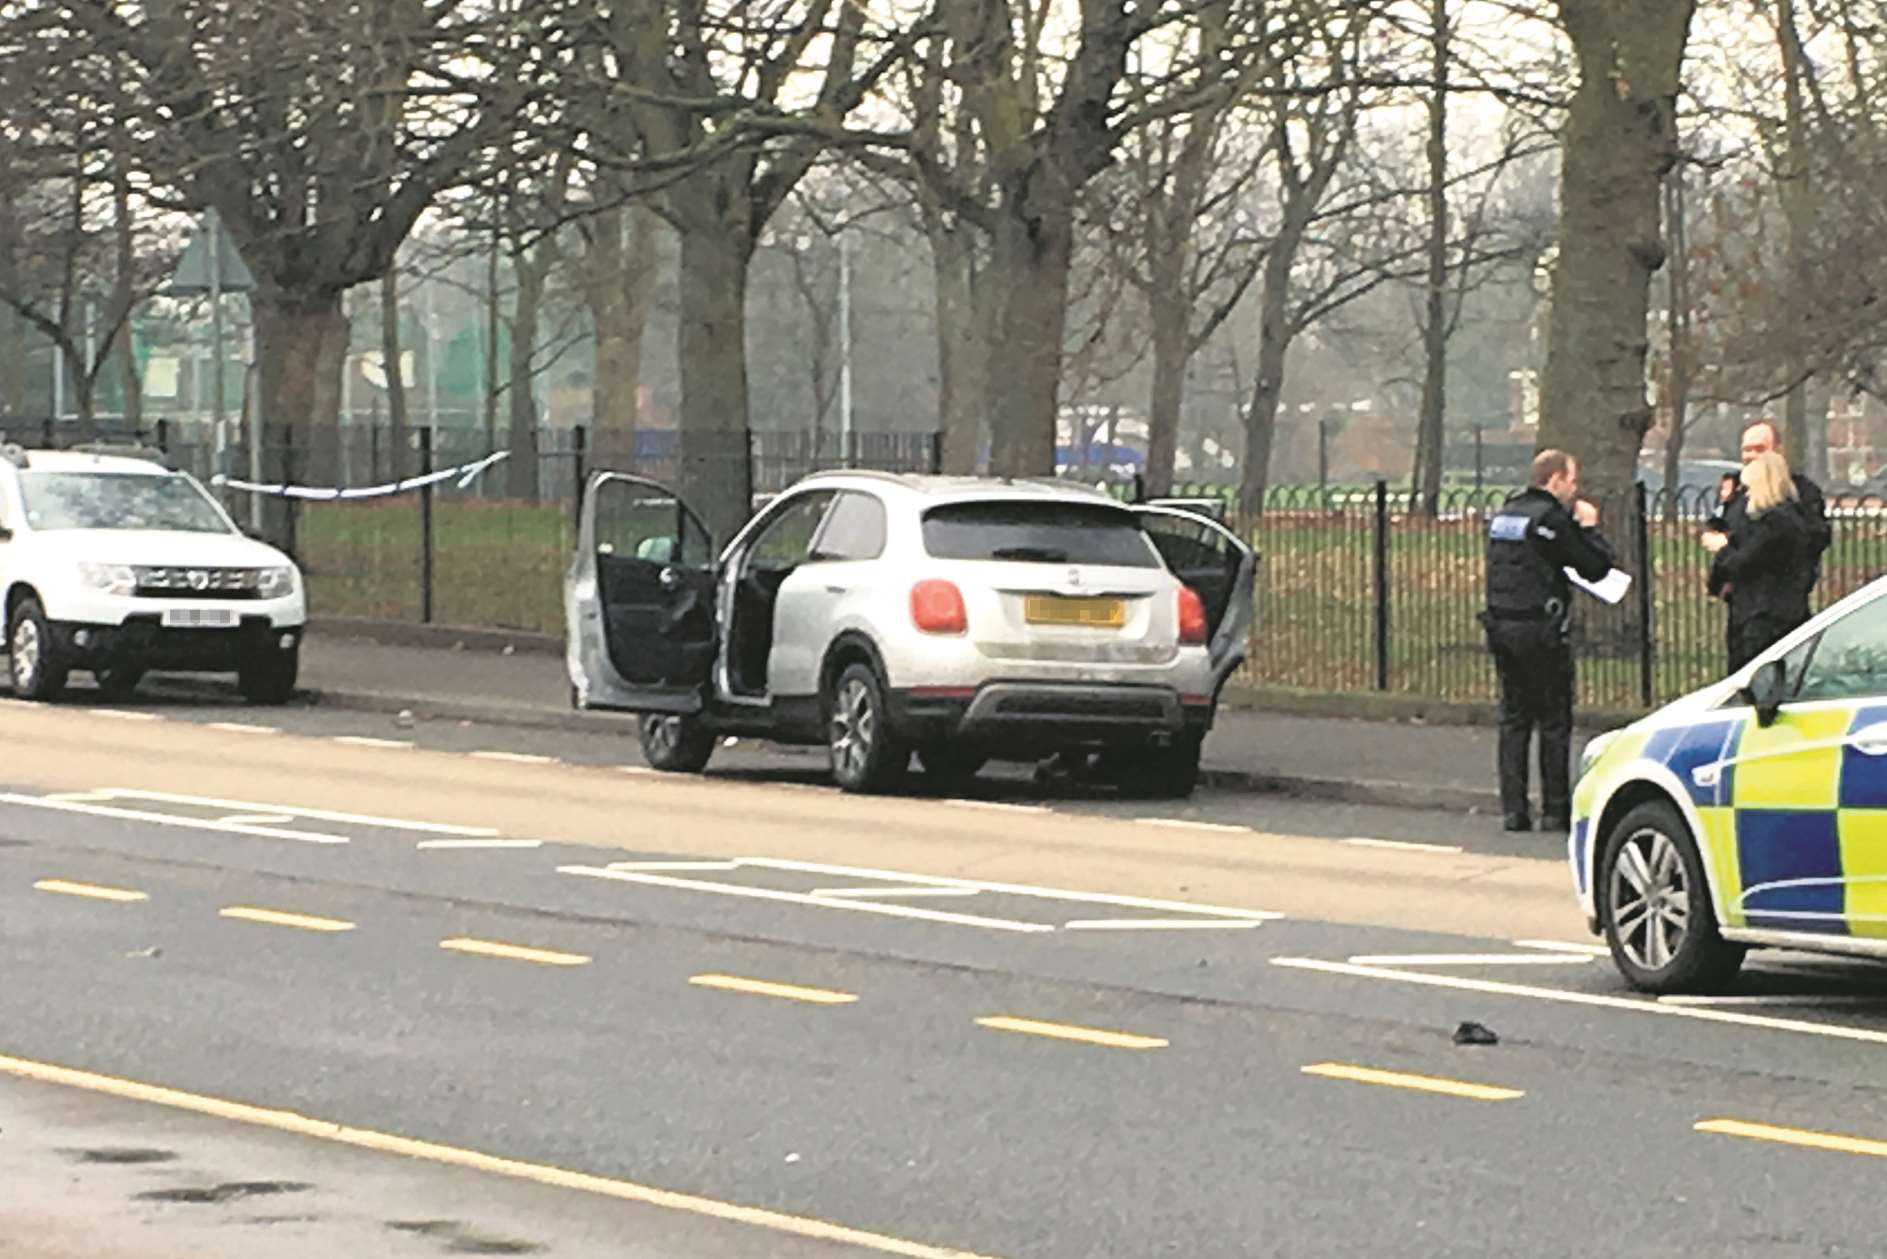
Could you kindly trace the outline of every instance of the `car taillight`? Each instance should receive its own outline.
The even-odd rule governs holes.
[[[1207,621],[1204,606],[1198,594],[1189,587],[1181,586],[1177,593],[1178,638],[1181,645],[1200,645],[1208,642]]]
[[[938,634],[955,634],[964,632],[967,626],[967,614],[962,594],[955,584],[945,580],[932,579],[918,582],[912,588],[910,597],[911,617],[916,628],[923,632]]]

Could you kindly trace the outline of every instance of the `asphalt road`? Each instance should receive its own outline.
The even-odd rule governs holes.
[[[1729,1000],[1700,1006],[1633,997],[1583,935],[1561,862],[1468,820],[1215,799],[1159,808],[1013,779],[985,782],[971,798],[848,799],[819,784],[817,767],[734,746],[708,779],[663,778],[636,767],[626,742],[387,722],[346,713],[140,704],[113,710],[4,704],[0,726],[0,1255],[601,1254],[1002,1256],[1879,1254],[1883,1220],[1871,1200],[1887,1149],[1887,988],[1878,969],[1787,957],[1762,959]],[[1455,1045],[1463,1019],[1494,1028],[1499,1045]]]

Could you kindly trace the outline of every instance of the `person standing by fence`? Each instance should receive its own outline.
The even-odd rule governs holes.
[[[1790,478],[1795,491],[1794,497],[1809,535],[1810,555],[1801,575],[1803,582],[1803,600],[1807,600],[1818,580],[1821,557],[1831,543],[1832,534],[1826,511],[1825,497],[1820,487],[1808,476],[1792,472]],[[1710,532],[1733,538],[1747,511],[1747,490],[1740,486],[1706,523],[1705,546],[1714,553],[1720,545],[1709,541]],[[1775,423],[1765,419],[1748,426],[1740,437],[1740,459],[1745,466],[1765,454],[1780,453],[1781,437]]]
[[[1726,640],[1729,670],[1733,674],[1808,618],[1812,567],[1819,553],[1796,484],[1781,453],[1771,450],[1759,453],[1744,464],[1735,523],[1730,531],[1708,530],[1702,542],[1714,556],[1708,581],[1710,593],[1729,601]]]
[[[1528,757],[1534,729],[1538,727],[1542,830],[1565,830],[1569,824],[1571,799],[1570,758],[1575,665],[1569,639],[1571,585],[1566,569],[1593,583],[1603,579],[1614,566],[1614,552],[1599,534],[1597,506],[1578,497],[1578,463],[1570,454],[1551,449],[1539,452],[1532,461],[1529,487],[1508,499],[1487,524],[1486,607],[1480,616],[1498,675],[1498,772],[1505,830],[1530,831]]]

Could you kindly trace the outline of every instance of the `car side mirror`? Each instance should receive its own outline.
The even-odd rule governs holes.
[[[1743,689],[1742,694],[1755,709],[1759,726],[1766,728],[1774,723],[1785,697],[1786,673],[1783,661],[1777,659],[1768,661],[1759,666]]]

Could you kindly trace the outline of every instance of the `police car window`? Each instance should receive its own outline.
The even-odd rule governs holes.
[[[1794,698],[1799,701],[1847,699],[1887,695],[1887,599],[1875,599],[1828,626],[1817,639],[1805,665]]]
[[[848,492],[840,495],[825,518],[808,557],[810,561],[872,560],[882,555],[886,536],[886,513],[883,504],[876,498],[866,493]]]

